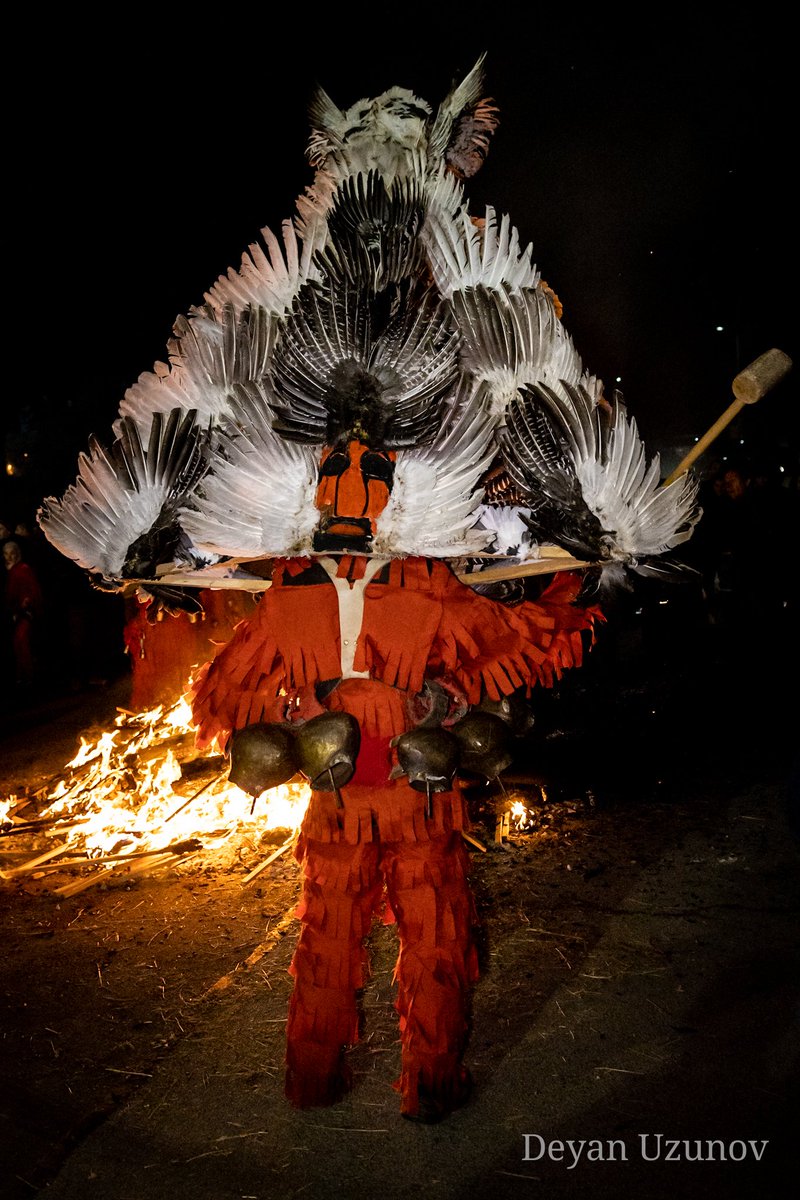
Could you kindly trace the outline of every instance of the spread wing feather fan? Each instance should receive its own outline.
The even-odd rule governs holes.
[[[509,406],[501,436],[502,454],[507,471],[531,505],[528,522],[535,535],[544,536],[571,550],[576,556],[608,568],[606,575],[620,582],[625,568],[648,574],[655,568],[652,560],[688,540],[700,515],[696,502],[698,483],[685,474],[668,486],[661,486],[659,455],[649,463],[634,420],[628,417],[620,400],[598,402],[583,387],[563,384],[560,393],[542,385],[521,388],[518,396]]]

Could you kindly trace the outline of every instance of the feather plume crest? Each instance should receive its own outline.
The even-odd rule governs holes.
[[[493,101],[484,95],[484,53],[461,82],[453,85],[434,115],[431,105],[406,88],[394,86],[375,98],[363,97],[346,110],[341,110],[321,87],[316,87],[308,107],[311,130],[306,149],[307,159],[317,171],[326,171],[341,179],[348,173],[375,169],[384,175],[406,174],[413,169],[413,158],[423,158],[427,170],[436,170],[442,164],[462,179],[473,175],[483,163],[498,122],[498,110]]]
[[[428,147],[428,128],[432,111],[430,105],[407,89],[393,86],[378,97],[361,99],[345,111],[339,110],[330,100],[317,104],[310,115],[315,123],[308,145],[307,154],[313,167],[340,179],[352,172],[366,173],[374,169],[386,177],[413,172],[414,163],[425,157]]]

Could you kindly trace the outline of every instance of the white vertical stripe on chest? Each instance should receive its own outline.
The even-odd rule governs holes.
[[[363,577],[351,583],[345,578],[337,578],[338,562],[335,558],[319,558],[320,564],[327,573],[337,592],[340,634],[340,658],[342,678],[369,678],[369,671],[354,671],[353,666],[357,642],[362,629],[364,608],[364,592],[367,585],[378,571],[388,560],[384,558],[371,558],[367,564]]]

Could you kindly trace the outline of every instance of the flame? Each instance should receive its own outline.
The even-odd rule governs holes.
[[[512,802],[509,810],[511,823],[516,831],[521,832],[535,825],[535,811],[530,806],[525,797],[517,796]],[[547,792],[544,785],[539,785],[541,804],[546,805],[548,801]]]
[[[176,703],[133,714],[120,709],[113,730],[105,730],[92,742],[81,736],[79,752],[65,765],[63,775],[46,796],[45,808],[36,815],[36,824],[48,838],[57,839],[67,856],[80,855],[82,860],[100,860],[99,865],[130,856],[188,845],[193,851],[238,854],[245,845],[253,851],[264,832],[275,830],[298,830],[310,798],[310,786],[300,778],[263,792],[256,800],[228,781],[227,772],[211,752],[197,753],[194,744],[191,710],[185,692]],[[0,802],[0,820],[11,821],[16,797]]]
[[[0,823],[7,820],[17,806],[17,799],[16,795],[12,794],[4,799],[0,799]]]
[[[529,821],[529,816],[528,811],[524,803],[520,800],[516,800],[512,804],[510,811],[511,818],[516,828],[521,830],[525,828]]]

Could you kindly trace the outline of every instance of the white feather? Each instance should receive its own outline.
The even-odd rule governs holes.
[[[465,369],[488,386],[494,410],[500,415],[524,384],[545,383],[558,390],[563,382],[578,384],[584,374],[582,362],[569,335],[557,316],[550,295],[539,287],[525,288],[515,292],[503,284],[495,288],[480,287],[453,291],[450,301],[454,318],[463,338],[462,359]]]
[[[531,533],[523,518],[531,512],[528,508],[508,505],[482,505],[478,509],[480,526],[492,532],[494,537],[491,549],[496,555],[507,556],[512,555],[521,561],[539,557],[538,544],[531,539]]]
[[[88,452],[79,454],[77,479],[60,500],[53,497],[46,498],[38,514],[39,524],[49,541],[81,567],[110,579],[119,578],[130,546],[155,523],[170,492],[171,485],[168,470],[156,470],[146,450],[135,478],[123,465],[114,462],[103,447],[94,441]]]
[[[132,417],[142,429],[148,429],[154,412],[168,412],[177,407],[197,410],[199,422],[216,424],[230,413],[231,392],[235,383],[261,379],[267,374],[280,322],[268,309],[253,305],[236,311],[230,303],[219,311],[195,309],[188,318],[178,318],[170,346],[170,367],[157,363],[153,372],[144,373],[124,394],[114,432],[119,433],[121,418]]]
[[[425,448],[398,452],[393,485],[388,504],[377,520],[374,550],[376,554],[395,555],[419,554],[431,557],[445,557],[483,552],[493,539],[493,532],[475,527],[484,493],[478,482],[494,456],[493,433],[496,421],[487,408],[484,388],[465,383],[452,399],[447,416],[433,442]]]
[[[219,313],[229,304],[237,312],[250,305],[260,306],[281,317],[287,313],[299,289],[310,279],[320,279],[320,274],[313,264],[313,255],[325,241],[324,224],[315,227],[313,234],[300,243],[294,224],[286,219],[282,224],[283,248],[269,227],[261,230],[263,245],[257,242],[250,245],[244,254],[238,271],[231,267],[205,294],[205,300]]]
[[[656,453],[648,465],[646,451],[633,418],[628,418],[623,407],[616,407],[608,433],[604,433],[602,424],[592,418],[599,410],[590,408],[591,398],[579,392],[572,395],[583,397],[582,407],[571,402],[573,417],[565,426],[576,473],[586,504],[597,517],[608,537],[607,542],[612,557],[626,559],[665,553],[688,539],[700,515],[696,505],[698,482],[686,474],[666,487],[660,486],[660,456]]]
[[[180,513],[182,525],[198,547],[206,551],[232,557],[288,556],[310,551],[319,516],[314,501],[321,449],[285,441],[272,431],[267,400],[262,390],[253,387],[246,397],[239,396],[238,414],[249,414],[252,420],[225,428],[220,439],[219,452],[212,460],[210,470],[191,505]]]
[[[449,297],[453,291],[483,285],[488,288],[498,288],[504,285],[510,293],[525,288],[536,288],[541,277],[532,259],[532,243],[521,250],[518,231],[511,224],[507,215],[503,215],[499,224],[493,207],[487,206],[485,219],[477,224],[464,208],[453,216],[443,207],[429,211],[421,235],[426,246],[437,287],[442,295]]]

